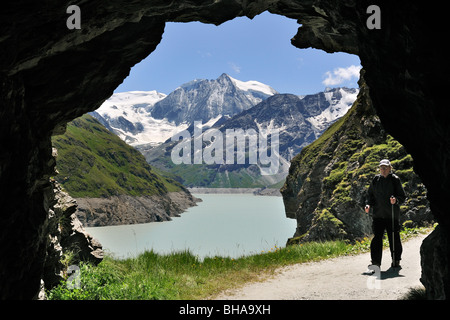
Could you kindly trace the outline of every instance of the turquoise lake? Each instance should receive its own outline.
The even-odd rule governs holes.
[[[86,231],[101,242],[105,251],[119,258],[124,258],[138,254],[146,250],[152,250],[162,254],[188,250],[201,259],[207,256],[223,256],[235,258],[245,255],[269,250],[275,247],[284,247],[288,238],[293,236],[296,226],[296,220],[286,218],[282,197],[272,196],[257,196],[249,194],[193,194],[198,198],[204,200],[195,207],[190,208],[179,217],[175,217],[172,221],[142,224],[86,228]]]

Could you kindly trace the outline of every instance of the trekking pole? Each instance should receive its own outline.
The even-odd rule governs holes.
[[[395,261],[395,248],[394,231],[394,204],[391,203],[392,213],[392,256],[393,264],[394,268],[396,264]],[[391,199],[395,197],[392,194]]]

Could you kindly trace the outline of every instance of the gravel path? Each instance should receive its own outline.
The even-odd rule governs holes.
[[[390,267],[391,260],[389,252],[386,248],[383,253],[383,262],[378,279],[375,275],[369,276],[364,274],[370,261],[370,253],[341,257],[315,262],[299,264],[281,268],[270,278],[261,282],[252,283],[238,289],[228,290],[220,295],[215,299],[228,300],[238,299],[243,300],[393,300],[401,298],[410,288],[422,286],[419,279],[421,275],[420,258],[420,246],[426,235],[420,235],[403,243],[402,267],[401,271],[393,271]]]

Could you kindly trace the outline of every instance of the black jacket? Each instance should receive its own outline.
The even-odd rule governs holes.
[[[394,213],[395,219],[399,219],[400,209],[400,205],[406,200],[406,196],[399,177],[394,174],[390,173],[385,179],[380,173],[374,177],[368,190],[368,198],[366,204],[369,204],[373,210],[373,218],[392,218],[392,206],[390,202],[390,198],[392,195],[398,200],[394,206]]]

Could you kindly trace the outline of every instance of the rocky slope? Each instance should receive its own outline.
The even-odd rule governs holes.
[[[117,225],[144,223],[154,222],[169,221],[174,217],[178,216],[190,207],[195,205],[200,200],[189,194],[191,193],[184,191],[170,192],[161,195],[143,196],[119,195],[100,198],[93,198],[89,197],[81,198],[77,198],[78,208],[76,214],[78,218],[84,226],[89,227]]]
[[[76,214],[77,204],[75,200],[63,191],[59,183],[53,180],[51,182],[55,196],[55,201],[50,210],[46,226],[46,230],[48,234],[46,257],[42,279],[42,288],[49,289],[58,284],[62,279],[66,278],[69,265],[78,266],[81,261],[87,262],[95,265],[101,262],[103,258],[103,254],[102,245],[94,238],[85,231]],[[42,289],[38,298],[42,299],[46,298]]]
[[[281,191],[287,216],[297,219],[297,230],[290,243],[305,241],[340,239],[354,240],[371,234],[371,219],[363,210],[367,190],[371,180],[375,174],[379,161],[384,158],[389,158],[393,164],[394,172],[400,177],[408,197],[401,209],[403,213],[402,220],[414,225],[423,225],[431,222],[432,218],[426,195],[426,189],[413,170],[412,158],[398,142],[386,133],[372,106],[368,86],[360,79],[361,89],[357,99],[348,113],[325,131],[319,139],[303,149],[301,153],[292,159],[288,177]]]
[[[177,216],[191,206],[196,205],[196,199],[179,183],[171,179],[163,177],[151,168],[140,153],[102,126],[99,122],[89,115],[85,115],[68,124],[66,134],[53,138],[53,143],[58,150],[57,165],[58,174],[54,177],[72,197],[76,198],[78,205],[77,215],[82,223],[86,226],[98,226],[124,224],[141,223],[170,220],[172,216]]]

